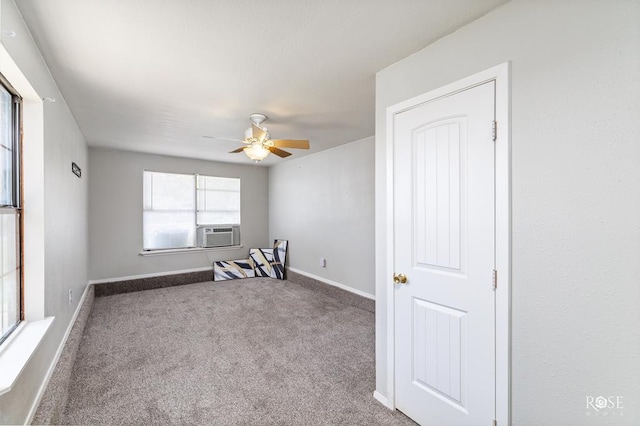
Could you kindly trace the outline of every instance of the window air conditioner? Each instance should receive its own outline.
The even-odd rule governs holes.
[[[198,246],[203,248],[214,247],[221,247],[239,245],[239,226],[220,226],[206,225],[198,228],[197,239],[198,237]]]

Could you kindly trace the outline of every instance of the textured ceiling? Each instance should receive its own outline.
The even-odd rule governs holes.
[[[243,154],[227,154],[239,143],[203,138],[203,135],[242,139],[251,112],[262,112],[271,118],[265,123],[274,138],[311,139],[311,151],[292,150],[294,158],[374,135],[375,73],[495,8],[507,0],[192,0],[21,0],[16,2],[76,119],[90,146],[232,162],[250,162]],[[262,163],[268,165],[282,160],[272,155]]]

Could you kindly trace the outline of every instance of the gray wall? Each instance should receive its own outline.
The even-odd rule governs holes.
[[[26,421],[76,308],[81,295],[87,285],[88,239],[87,178],[78,179],[71,171],[71,162],[75,162],[87,173],[87,147],[78,127],[14,4],[12,0],[2,0],[0,4],[0,32],[2,44],[41,97],[55,97],[56,103],[44,103],[44,249],[45,287],[44,308],[46,316],[55,316],[55,321],[11,391],[0,397],[0,424],[21,424]],[[75,296],[73,303],[68,305],[68,289],[73,289]],[[25,164],[25,180],[30,179],[29,169],[34,164]],[[16,38],[7,37],[4,30],[16,31]],[[30,275],[30,264],[25,264],[24,276]],[[24,144],[30,144],[30,135],[25,133]],[[31,207],[25,200],[25,212]]]
[[[268,247],[268,200],[267,169],[263,167],[221,163],[191,159],[117,151],[109,151],[91,148],[89,152],[90,173],[89,178],[89,236],[91,243],[89,254],[89,276],[91,280],[105,279],[207,267],[215,260],[223,260],[247,258],[250,247]],[[239,177],[241,181],[241,235],[243,247],[239,249],[152,256],[141,256],[142,244],[142,180],[143,170],[182,173],[195,173],[227,177]]]
[[[270,239],[289,239],[288,265],[303,272],[335,282],[370,295],[374,293],[374,138],[368,137],[342,146],[269,167],[269,229]],[[327,258],[326,268],[319,267],[320,258]]]
[[[376,110],[376,279],[377,391],[387,394],[385,291],[389,278],[383,273],[386,259],[385,222],[385,109],[389,106],[503,62],[512,60],[512,419],[514,425],[571,424],[640,424],[640,159],[640,2],[636,1],[513,1],[377,74]],[[624,417],[587,417],[586,395],[624,395]]]

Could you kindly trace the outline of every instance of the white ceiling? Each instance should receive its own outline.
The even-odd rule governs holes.
[[[375,73],[506,2],[502,0],[211,0],[55,0],[19,0],[17,4],[77,121],[90,146],[232,162],[250,162],[243,154],[229,154],[239,143],[203,138],[203,134],[241,140],[252,112],[262,112],[271,118],[265,123],[274,138],[311,139],[311,151],[292,150],[294,158],[374,135]],[[272,155],[262,164],[269,165],[282,160]]]

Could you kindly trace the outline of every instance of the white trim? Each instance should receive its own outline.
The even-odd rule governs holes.
[[[43,381],[36,395],[36,397],[28,413],[26,424],[31,424],[50,381],[56,366],[63,351],[69,336],[80,312],[85,302],[90,285],[86,285],[79,302],[63,337],[56,353],[51,363]]]
[[[396,408],[394,407],[389,404],[389,400],[377,391],[374,391],[373,395],[376,400],[386,407],[392,410]]]
[[[230,250],[235,250],[243,248],[243,245],[233,245],[235,246],[212,247],[203,248],[203,247],[182,248],[172,249],[164,249],[154,250],[140,251],[138,254],[141,256],[156,256],[197,252],[221,251]]]
[[[322,282],[329,285],[334,286],[347,291],[369,299],[375,300],[375,295],[359,290],[337,282],[303,271],[291,267],[287,267],[287,269],[293,272]]]
[[[394,166],[393,127],[389,125],[391,116],[387,108],[386,163],[386,192],[387,196],[386,215],[387,220],[386,233],[387,251],[386,256],[387,262],[386,266],[385,279],[388,280],[394,275],[394,234],[394,205],[393,201],[394,191]],[[394,326],[395,322],[395,295],[391,281],[387,281],[385,287],[387,292],[386,303],[386,310],[387,328],[386,332],[387,354],[387,388],[386,390],[389,408],[395,409],[395,330]]]
[[[196,268],[190,269],[161,272],[144,274],[129,276],[117,277],[101,279],[93,280],[89,280],[89,284],[98,284],[115,282],[132,280],[137,279],[149,278],[188,273],[197,272],[209,271],[213,271],[213,267],[202,267],[200,268]]]
[[[496,80],[496,106],[497,136],[495,148],[495,177],[496,269],[498,273],[498,286],[496,291],[496,419],[499,424],[510,425],[511,421],[511,245],[511,69],[509,61],[495,68]]]
[[[511,394],[510,383],[511,360],[510,355],[511,339],[511,201],[510,148],[511,144],[510,87],[510,63],[506,62],[499,65],[421,95],[388,107],[386,113],[386,184],[387,196],[386,200],[387,214],[386,230],[387,248],[386,277],[390,279],[394,271],[394,221],[393,202],[394,198],[393,183],[393,136],[394,132],[393,119],[395,115],[418,104],[432,101],[490,81],[495,81],[496,93],[496,104],[497,137],[495,148],[495,209],[496,266],[499,276],[499,281],[496,293],[496,419],[499,424],[510,425]],[[387,405],[390,409],[395,407],[395,334],[394,326],[395,312],[394,287],[389,283],[386,287],[387,295],[386,313],[387,323]]]
[[[7,393],[11,390],[22,372],[37,349],[54,320],[54,317],[48,317],[44,319],[36,321],[23,321],[18,327],[2,345],[0,352],[0,395]]]

